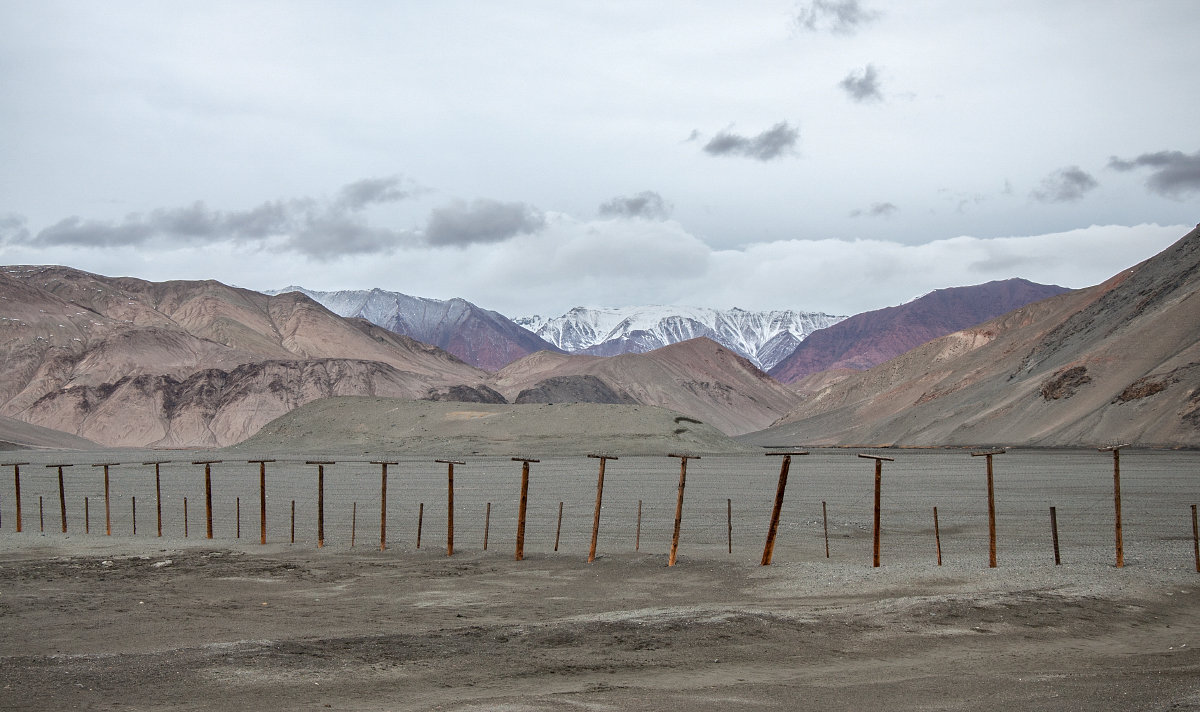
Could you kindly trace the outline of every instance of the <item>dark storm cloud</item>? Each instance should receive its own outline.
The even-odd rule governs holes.
[[[26,220],[23,216],[15,214],[0,214],[0,245],[27,242],[29,238],[29,234]]]
[[[899,208],[894,204],[890,202],[878,202],[872,204],[868,209],[856,209],[850,213],[850,217],[890,217],[899,211]]]
[[[211,209],[200,201],[184,207],[155,210],[144,214],[132,214],[118,222],[87,220],[74,215],[31,235],[28,230],[13,231],[0,228],[2,243],[44,246],[117,247],[139,246],[152,242],[192,246],[227,241],[265,246],[271,241],[273,249],[293,252],[324,260],[347,254],[384,253],[419,239],[413,233],[374,228],[367,226],[357,214],[369,205],[401,200],[410,194],[400,188],[398,178],[361,180],[343,187],[334,201],[320,201],[308,198],[269,201],[244,211],[223,211]]]
[[[1200,192],[1200,151],[1190,155],[1177,151],[1161,151],[1143,154],[1131,160],[1121,159],[1115,156],[1110,158],[1109,167],[1121,171],[1130,171],[1141,168],[1152,168],[1151,176],[1147,179],[1147,189],[1164,196],[1174,198],[1181,198],[1186,194]]]
[[[799,138],[799,129],[790,126],[785,120],[754,137],[741,136],[726,130],[721,131],[704,146],[703,150],[711,155],[721,156],[730,155],[747,157],[762,161],[769,161],[791,152]]]
[[[478,199],[468,204],[462,200],[432,211],[425,230],[425,242],[432,246],[464,246],[476,243],[491,243],[504,241],[517,235],[536,232],[545,225],[544,215],[536,209],[523,203],[506,203],[485,199]]]
[[[651,191],[644,191],[631,196],[618,196],[603,204],[599,208],[599,214],[603,217],[614,217],[637,218],[664,220],[670,217],[672,206],[664,200],[658,193]]]
[[[856,0],[813,0],[809,6],[798,11],[796,21],[798,27],[814,32],[826,30],[841,34],[853,34],[859,27],[872,21],[878,17],[879,13],[865,8]]]
[[[1030,196],[1040,202],[1049,203],[1078,202],[1089,192],[1099,186],[1098,182],[1089,174],[1077,166],[1070,166],[1058,170],[1052,173],[1043,180],[1039,188],[1031,191]]]
[[[881,89],[878,70],[869,63],[861,72],[853,71],[844,78],[838,85],[846,91],[850,98],[858,102],[881,101],[883,97]]]

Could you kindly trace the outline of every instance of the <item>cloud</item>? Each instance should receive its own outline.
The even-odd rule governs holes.
[[[335,206],[346,210],[355,211],[361,210],[371,205],[397,202],[405,199],[413,195],[415,189],[411,188],[407,189],[401,188],[402,179],[398,176],[365,179],[346,185],[340,190]]]
[[[421,240],[414,232],[374,228],[366,224],[359,213],[370,205],[393,202],[409,197],[413,190],[400,188],[401,178],[364,179],[344,186],[332,202],[303,198],[269,201],[246,210],[225,211],[210,209],[202,200],[183,207],[159,209],[145,213],[134,213],[117,222],[89,220],[76,216],[65,218],[33,235],[26,229],[6,229],[0,224],[0,244],[25,244],[44,247],[118,247],[156,245],[167,247],[229,243],[266,249],[294,252],[320,260],[330,260],[346,255],[390,252],[400,245]]]
[[[434,246],[463,246],[476,243],[492,243],[505,241],[517,235],[538,232],[545,224],[545,217],[540,211],[523,203],[504,203],[487,199],[477,199],[469,204],[460,200],[432,211],[425,230],[425,243]]]
[[[1180,199],[1186,194],[1200,192],[1200,150],[1190,156],[1179,151],[1160,151],[1153,153],[1145,153],[1131,160],[1121,159],[1115,156],[1111,157],[1108,166],[1119,171],[1130,171],[1140,168],[1149,168],[1153,169],[1147,181],[1148,189],[1163,196]]]
[[[799,138],[799,129],[790,126],[785,120],[754,137],[741,136],[726,130],[721,131],[704,146],[703,150],[711,155],[720,156],[729,155],[749,157],[761,161],[769,161],[792,152]]]
[[[852,210],[849,217],[890,217],[900,210],[895,204],[889,202],[874,203],[866,210],[860,209]]]
[[[857,102],[883,101],[883,96],[881,92],[878,70],[872,64],[868,64],[861,72],[856,70],[849,73],[838,85],[846,91],[850,98]]]
[[[853,34],[862,26],[876,19],[880,13],[862,7],[857,0],[815,0],[806,8],[800,9],[796,16],[797,27],[814,32],[826,30],[839,34]]]
[[[1070,166],[1058,170],[1047,176],[1042,182],[1039,188],[1031,191],[1030,196],[1039,202],[1048,203],[1078,202],[1089,192],[1099,186],[1098,182],[1089,174],[1077,166]]]
[[[670,217],[672,206],[664,200],[658,193],[651,191],[644,191],[631,196],[618,196],[603,204],[599,208],[599,216],[607,218],[640,218],[656,220],[664,220]]]
[[[26,226],[27,222],[25,217],[20,215],[11,214],[0,214],[0,245],[27,242],[29,238],[29,233]]]

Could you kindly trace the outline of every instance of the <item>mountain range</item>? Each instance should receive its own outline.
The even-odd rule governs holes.
[[[1162,253],[1097,285],[1030,304],[984,323],[935,339],[869,370],[849,375],[813,393],[772,427],[747,439],[760,444],[980,445],[1063,446],[1121,444],[1161,447],[1200,446],[1200,225]]]

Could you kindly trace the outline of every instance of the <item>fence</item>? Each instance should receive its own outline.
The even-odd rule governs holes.
[[[688,459],[680,509],[680,460],[663,457],[608,458],[595,549],[598,556],[638,551],[644,554],[723,556],[756,560],[791,561],[827,558],[864,563],[919,562],[989,566],[991,550],[999,567],[1018,553],[1053,560],[1055,537],[1064,564],[1197,566],[1200,558],[1191,505],[1200,499],[1200,453],[1120,450],[1120,539],[1117,535],[1114,455],[1093,450],[1013,450],[995,456],[991,515],[984,459],[959,450],[889,450],[860,454],[851,450],[819,450],[791,457],[786,489],[776,511],[780,457],[716,456]],[[450,509],[449,464],[431,457],[364,457],[360,459],[232,456],[230,452],[112,451],[89,461],[86,453],[21,452],[0,465],[0,535],[16,535],[19,503],[22,534],[206,538],[341,548],[385,547],[390,553],[416,550],[429,551],[478,551],[513,556],[519,529],[523,552],[587,558],[592,548],[599,460],[580,457],[543,457],[527,463],[496,457],[461,457],[454,466],[453,505]],[[530,467],[524,527],[519,524],[522,466]],[[772,544],[764,548],[774,520],[778,522]],[[876,465],[881,469],[876,500]]]

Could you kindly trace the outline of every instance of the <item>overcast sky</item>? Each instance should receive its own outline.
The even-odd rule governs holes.
[[[61,263],[104,274],[152,279],[209,278],[261,290],[297,283],[314,289],[381,288],[436,298],[462,297],[512,316],[561,314],[573,305],[673,304],[757,309],[792,308],[848,314],[900,303],[933,289],[1017,277],[1072,287],[1093,285],[1165,248],[1200,220],[1200,92],[1198,88],[1200,3],[1193,0],[1009,0],[993,3],[929,0],[810,0],[770,2],[221,2],[0,0],[0,264]]]

